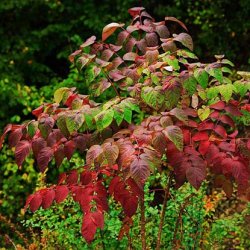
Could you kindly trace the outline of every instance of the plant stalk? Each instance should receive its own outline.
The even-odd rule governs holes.
[[[170,188],[172,181],[172,173],[170,173],[168,183],[165,189],[164,199],[161,212],[159,228],[157,239],[157,241],[156,250],[160,250],[161,244],[161,238],[162,232],[164,221],[166,210],[167,205],[167,201],[169,197],[170,193]]]
[[[142,197],[140,200],[140,204],[141,216],[140,220],[141,228],[141,238],[142,246],[142,250],[146,250],[147,246],[146,248],[146,231],[145,224],[146,226],[145,215],[145,210],[144,197],[144,193]]]

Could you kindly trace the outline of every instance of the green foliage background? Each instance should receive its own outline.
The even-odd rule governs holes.
[[[237,1],[225,0],[214,1],[208,0],[171,0],[167,1],[161,0],[156,1],[150,0],[141,1],[125,0],[100,1],[72,0],[0,0],[0,52],[1,56],[0,65],[0,130],[9,122],[19,122],[30,118],[30,112],[44,102],[51,100],[53,94],[56,89],[63,86],[74,86],[83,91],[82,80],[75,69],[71,68],[67,58],[69,54],[75,50],[82,41],[93,34],[100,35],[103,27],[110,22],[123,22],[130,19],[126,9],[142,4],[157,20],[165,16],[175,16],[186,24],[194,41],[196,53],[202,61],[210,61],[214,54],[225,54],[227,58],[233,61],[238,69],[250,70],[250,22],[247,21],[250,15],[250,5],[248,0],[241,0]],[[26,197],[35,187],[39,176],[33,166],[33,161],[29,159],[23,169],[19,170],[14,162],[12,149],[4,148],[0,156],[0,213],[15,222],[23,220],[22,209]],[[239,232],[242,230],[237,221],[240,215],[236,215],[236,219],[219,222],[212,227],[209,237],[211,243],[216,236],[218,241],[222,242],[225,235],[232,230]],[[58,225],[57,234],[63,229],[59,225],[60,219],[56,217],[46,225],[35,225],[44,230],[49,230],[49,224]],[[9,230],[8,225],[0,224],[0,236],[3,236],[6,231],[11,237],[15,237],[15,233]],[[73,231],[72,238],[65,242],[59,241],[55,244],[67,244],[75,239]],[[49,219],[49,211],[36,215]],[[0,247],[4,244],[4,238],[0,237]],[[77,215],[69,223],[76,223]],[[29,225],[37,223],[35,218]],[[117,235],[109,236],[114,240]],[[217,231],[221,232],[220,236],[216,235]],[[147,211],[153,215],[154,211]],[[198,214],[202,213],[197,209]],[[170,227],[165,230],[172,230]]]

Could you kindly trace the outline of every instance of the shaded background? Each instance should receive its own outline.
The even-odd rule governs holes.
[[[223,54],[235,63],[237,69],[250,70],[250,51],[249,47],[250,41],[250,7],[249,0],[232,1],[228,0],[199,0],[195,1],[191,0],[147,0],[143,1],[123,0],[88,1],[84,0],[1,0],[0,5],[0,86],[1,90],[0,101],[0,129],[8,122],[20,122],[34,108],[51,95],[59,82],[69,77],[69,64],[67,57],[84,40],[94,34],[99,38],[103,27],[110,22],[129,22],[130,18],[127,9],[142,4],[156,20],[163,20],[165,16],[173,16],[183,21],[187,26],[194,41],[195,51],[202,61],[212,61],[214,54]],[[51,86],[44,90],[43,86]]]

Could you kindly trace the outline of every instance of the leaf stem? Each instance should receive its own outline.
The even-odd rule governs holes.
[[[173,177],[172,173],[170,173],[168,183],[165,189],[164,199],[161,212],[159,228],[157,239],[157,241],[156,250],[160,250],[161,244],[161,238],[162,232],[164,221],[166,210],[167,205],[167,201],[169,197],[170,193],[170,188],[172,181],[172,177]]]

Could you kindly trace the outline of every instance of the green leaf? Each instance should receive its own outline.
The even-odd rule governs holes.
[[[120,125],[122,122],[124,118],[124,113],[121,111],[120,113],[118,110],[114,109],[114,118],[118,126],[120,126]]]
[[[196,92],[197,86],[197,82],[194,76],[192,75],[188,77],[183,83],[184,88],[188,91],[190,95],[192,95]]]
[[[112,123],[114,115],[114,110],[112,109],[107,109],[109,110],[104,110],[97,115],[96,114],[95,119],[97,127],[98,130],[102,130],[107,127]]]
[[[125,106],[124,113],[124,120],[128,122],[129,123],[133,122],[132,121],[132,110],[126,107]]]
[[[205,106],[202,106],[202,108],[198,109],[198,115],[201,121],[202,121],[206,120],[209,116],[211,112],[209,107]]]
[[[174,143],[177,149],[181,151],[183,150],[183,134],[181,129],[177,126],[172,125],[167,127],[162,131],[167,138]]]
[[[207,97],[208,99],[212,99],[218,96],[219,92],[220,92],[218,86],[214,86],[216,87],[212,87],[207,90]]]
[[[227,85],[223,85],[219,86],[219,90],[221,95],[222,95],[226,102],[228,102],[230,100],[234,90],[235,90],[235,89],[234,85],[230,84],[225,84]]]
[[[170,56],[168,55],[166,56],[162,59],[165,59],[163,60],[167,62],[169,66],[172,66],[174,70],[179,70],[180,68],[178,59],[173,56]]]
[[[64,114],[60,115],[59,115],[56,121],[56,123],[59,129],[62,133],[64,136],[68,137],[70,133],[69,132],[67,128],[66,121],[66,115]]]
[[[32,121],[28,124],[27,129],[27,131],[30,137],[32,138],[35,134],[38,128],[38,122],[36,121]]]
[[[210,75],[215,78],[221,83],[223,82],[223,76],[222,69],[220,68],[216,68],[209,66],[208,65],[205,69],[209,75]]]
[[[165,99],[165,97],[161,92],[160,94],[161,89],[158,87],[152,88],[154,87],[144,87],[142,90],[141,96],[143,100],[147,105],[156,110],[159,110],[162,106]]]
[[[187,50],[183,49],[179,49],[178,51],[177,49],[177,55],[180,56],[184,57],[185,58],[198,59],[198,57],[193,53]]]
[[[82,125],[84,121],[84,115],[80,113],[72,113],[74,114],[67,115],[66,118],[66,125],[69,132],[71,135],[74,131],[75,133]]]
[[[237,81],[232,84],[235,86],[235,92],[239,94],[240,94],[241,97],[244,97],[248,90],[248,86],[245,84],[243,83],[245,82]]]
[[[62,87],[64,88],[60,88],[56,90],[54,94],[54,98],[55,102],[59,104],[62,100],[65,93],[71,90],[68,89],[70,88]]]
[[[203,89],[205,89],[207,87],[208,83],[208,78],[209,80],[208,74],[204,69],[198,68],[196,70],[195,68],[194,75],[194,76]]]

